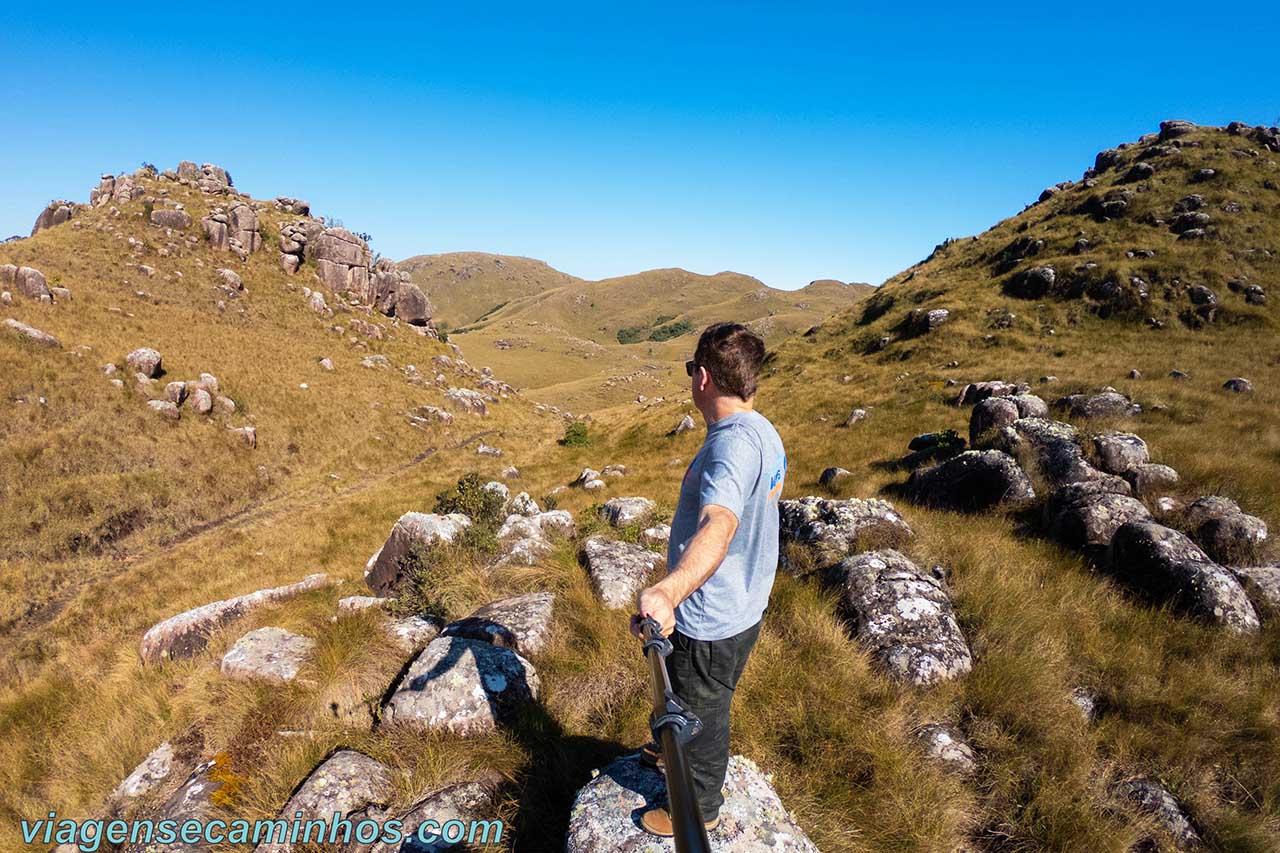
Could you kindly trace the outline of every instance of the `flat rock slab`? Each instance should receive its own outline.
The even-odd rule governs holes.
[[[176,615],[154,625],[142,636],[140,655],[144,663],[190,658],[204,649],[213,630],[227,624],[264,605],[282,602],[308,591],[323,587],[328,583],[326,574],[313,574],[296,583],[255,592],[229,599],[210,603]]]
[[[381,820],[387,816],[384,807],[393,797],[394,775],[388,767],[369,756],[354,750],[340,749],[315,768],[280,811],[278,817],[284,820],[331,820],[336,813],[357,823],[362,819]],[[290,853],[305,846],[291,844],[286,840],[274,840],[257,845],[254,853]]]
[[[421,554],[435,544],[452,542],[472,524],[466,515],[454,513],[445,515],[431,513],[407,512],[397,521],[384,545],[367,561],[364,580],[371,590],[381,596],[392,596],[411,570],[408,564],[416,554]]]
[[[780,502],[780,538],[813,546],[824,562],[835,562],[858,548],[868,539],[881,543],[896,543],[914,536],[914,531],[889,502],[877,499],[830,500],[814,496]]]
[[[441,635],[449,637],[462,637],[507,647],[524,656],[536,655],[544,649],[550,636],[555,595],[548,592],[535,592],[495,601],[478,609],[468,616],[446,626]]]
[[[893,680],[925,686],[967,674],[972,668],[971,653],[957,622],[950,598],[941,580],[919,570],[908,558],[896,551],[887,549],[851,556],[831,568],[830,577],[843,587],[841,609],[852,622],[856,638],[869,649]]]
[[[239,639],[223,657],[220,670],[224,676],[245,680],[258,680],[283,684],[295,679],[300,668],[306,661],[315,647],[315,640],[276,627],[264,627],[250,632]]]
[[[437,637],[417,658],[395,688],[384,709],[383,722],[387,725],[402,725],[425,730],[437,730],[465,736],[489,733],[512,718],[521,707],[537,698],[540,684],[535,667],[516,652],[502,646],[460,637]]]
[[[649,808],[667,804],[665,780],[661,772],[642,766],[635,754],[618,759],[600,770],[593,780],[579,791],[571,811],[565,853],[598,853],[605,850],[632,853],[666,853],[675,849],[671,841],[647,834],[639,825],[640,815]],[[720,812],[720,825],[708,834],[712,849],[737,853],[762,853],[766,851],[798,851],[817,853],[817,849],[781,802],[768,777],[754,763],[742,756],[730,757],[724,788],[725,801]]]
[[[633,606],[636,595],[644,586],[650,574],[665,561],[663,557],[641,546],[600,536],[594,536],[587,539],[583,546],[582,557],[590,576],[593,588],[604,605],[610,609],[619,609]]]
[[[645,497],[634,496],[612,498],[604,503],[600,510],[600,516],[614,527],[624,527],[649,520],[656,510],[656,504],[651,500]]]

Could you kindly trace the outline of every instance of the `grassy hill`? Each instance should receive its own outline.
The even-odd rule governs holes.
[[[869,286],[822,279],[796,291],[776,290],[749,276],[728,272],[705,276],[679,269],[662,269],[593,282],[572,278],[536,261],[470,253],[459,255],[417,256],[401,264],[429,294],[453,340],[532,397],[579,413],[635,400],[684,393],[683,363],[695,341],[694,332],[719,319],[733,319],[750,324],[772,344],[806,329],[831,312],[852,304],[873,290]]]

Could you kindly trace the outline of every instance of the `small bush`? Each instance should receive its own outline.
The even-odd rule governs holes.
[[[503,513],[504,501],[501,495],[484,488],[484,482],[477,472],[470,472],[458,480],[456,485],[438,494],[432,511],[440,514],[459,513],[467,515],[475,526],[495,527],[503,521]]]
[[[694,327],[688,320],[682,320],[657,328],[650,334],[648,340],[656,342],[660,342],[672,339],[689,333],[694,331]]]
[[[632,344],[642,342],[645,338],[645,332],[647,331],[645,327],[626,327],[618,330],[617,334],[617,338],[620,344]]]
[[[445,622],[449,616],[448,609],[442,597],[449,575],[444,548],[437,544],[429,547],[413,546],[401,561],[405,579],[394,596],[389,608],[392,613],[399,615],[416,615]]]
[[[575,421],[566,428],[564,436],[559,442],[562,446],[571,447],[586,447],[590,445],[591,441],[586,423],[582,421]]]

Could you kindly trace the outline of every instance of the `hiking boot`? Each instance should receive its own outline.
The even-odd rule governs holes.
[[[672,819],[667,809],[663,807],[658,807],[642,813],[640,822],[643,829],[650,834],[661,837],[672,837],[674,833]],[[708,832],[715,830],[719,823],[719,814],[712,820],[703,824]]]
[[[640,763],[646,767],[660,770],[664,769],[664,761],[661,746],[656,742],[651,742],[642,747],[640,754]]]

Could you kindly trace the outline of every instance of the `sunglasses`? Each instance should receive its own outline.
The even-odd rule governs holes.
[[[696,360],[690,360],[685,362],[686,373],[689,377],[693,377],[698,367]]]

